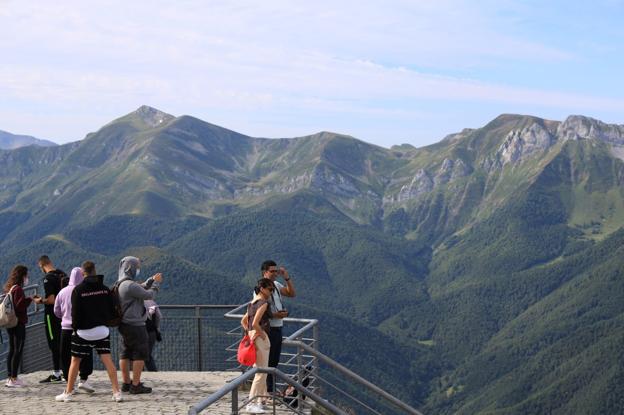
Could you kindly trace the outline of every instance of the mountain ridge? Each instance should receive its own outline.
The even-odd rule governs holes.
[[[58,144],[48,140],[41,139],[27,135],[12,134],[6,131],[0,130],[0,149],[5,150],[11,150],[22,147],[32,145],[40,146],[42,147],[57,146]]]
[[[163,269],[179,278],[163,298],[175,302],[202,301],[202,289],[226,282],[226,289],[208,293],[210,301],[243,301],[258,276],[258,263],[273,256],[291,270],[297,281],[298,297],[291,305],[315,313],[328,328],[327,351],[432,413],[616,413],[624,399],[624,384],[615,372],[592,373],[590,361],[597,361],[601,368],[624,367],[624,356],[610,353],[624,335],[624,305],[620,307],[624,278],[620,248],[624,223],[624,163],[621,158],[623,126],[574,115],[561,122],[505,113],[480,128],[466,129],[422,148],[405,145],[384,149],[344,135],[325,132],[289,139],[254,138],[187,116],[175,117],[148,106],[114,120],[80,142],[49,148],[26,147],[0,153],[0,263],[6,266],[49,249],[64,264],[95,257],[106,274],[113,275],[119,257],[129,254],[143,256],[146,269]],[[359,343],[374,337],[375,351],[359,347],[356,355],[340,340],[346,331]],[[365,366],[386,359],[396,374]],[[622,386],[613,389],[595,388],[606,383]],[[591,386],[583,382],[590,377],[597,379]]]

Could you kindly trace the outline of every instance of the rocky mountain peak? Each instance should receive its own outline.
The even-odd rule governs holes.
[[[150,126],[155,127],[159,125],[169,121],[175,118],[174,116],[166,113],[157,109],[146,105],[141,105],[133,114],[140,118],[144,122]]]
[[[613,124],[607,124],[601,121],[589,117],[577,115],[571,115],[557,128],[557,135],[560,139],[567,140],[590,139],[594,139],[613,144],[624,145],[624,126]]]

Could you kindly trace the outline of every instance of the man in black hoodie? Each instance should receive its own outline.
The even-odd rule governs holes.
[[[38,261],[38,266],[44,274],[43,284],[45,293],[44,297],[35,300],[36,303],[44,305],[44,327],[49,348],[52,354],[53,366],[53,373],[44,379],[39,383],[58,383],[62,382],[61,371],[60,337],[61,333],[61,320],[54,314],[54,307],[55,299],[63,285],[63,279],[67,277],[66,273],[61,270],[56,269],[53,263],[47,255],[42,255]]]
[[[72,327],[74,331],[71,340],[71,353],[72,357],[65,391],[61,394],[56,396],[55,400],[61,402],[71,402],[74,391],[74,387],[82,357],[88,357],[93,349],[97,351],[107,371],[112,387],[114,401],[118,402],[122,401],[122,395],[118,385],[117,372],[111,356],[110,341],[110,333],[107,324],[113,317],[113,300],[109,288],[103,284],[103,276],[95,274],[95,265],[90,261],[83,263],[83,269],[88,273],[83,281],[73,289],[71,300],[72,306]]]

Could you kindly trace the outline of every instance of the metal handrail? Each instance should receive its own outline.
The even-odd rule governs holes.
[[[399,399],[358,375],[322,353],[318,351],[316,347],[312,347],[297,338],[301,336],[307,331],[318,327],[318,320],[312,319],[285,318],[283,322],[304,323],[305,325],[283,340],[283,345],[298,348],[297,356],[301,359],[304,351],[346,376],[351,380],[356,382],[403,410],[408,414],[415,415],[423,415],[422,413]],[[224,315],[225,318],[236,319],[242,318],[244,314],[237,314],[242,308],[247,307],[248,302],[237,307]],[[312,371],[312,376],[317,377],[317,366]],[[298,362],[299,369],[298,373],[301,373],[301,361]],[[313,345],[318,346],[316,342]]]
[[[348,415],[347,413],[325,400],[315,393],[298,383],[294,381],[287,375],[275,368],[268,367],[266,368],[253,368],[226,385],[202,401],[190,408],[188,412],[189,415],[196,415],[228,394],[232,392],[232,414],[236,415],[239,413],[237,392],[239,387],[252,378],[257,373],[262,373],[271,374],[292,386],[302,394],[310,398],[317,404],[328,410],[333,414],[342,415]],[[250,397],[252,400],[254,397]]]
[[[375,385],[340,364],[327,356],[304,343],[299,341],[285,340],[284,339],[283,344],[295,347],[298,347],[313,355],[318,359],[322,361],[334,369],[338,371],[389,401],[400,408],[404,410],[409,414],[418,415],[424,415],[414,408]]]

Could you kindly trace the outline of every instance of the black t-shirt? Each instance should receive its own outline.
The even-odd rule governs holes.
[[[68,276],[61,270],[57,269],[49,272],[45,275],[43,280],[44,290],[44,298],[48,298],[48,296],[52,295],[57,296],[62,287],[63,279]],[[54,304],[46,304],[44,309],[46,314],[54,315]]]

